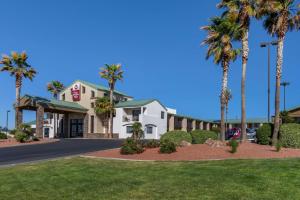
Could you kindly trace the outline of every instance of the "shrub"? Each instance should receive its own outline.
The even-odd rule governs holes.
[[[15,134],[17,131],[17,129],[14,129],[9,132],[11,135],[15,135]]]
[[[220,134],[221,131],[219,127],[213,127],[212,126],[211,131],[216,133],[217,135]]]
[[[166,154],[165,153],[169,154],[175,152],[176,152],[176,144],[173,142],[167,139],[166,139],[162,141],[160,145],[160,151],[159,149],[160,153]]]
[[[32,141],[39,141],[39,138],[35,136],[32,136]]]
[[[160,146],[160,142],[157,140],[153,140],[155,139],[145,142],[144,146],[147,148],[156,148]]]
[[[218,134],[216,132],[203,130],[196,130],[191,132],[192,139],[192,143],[195,144],[204,144],[206,140],[210,138],[214,140],[217,140],[218,138]]]
[[[131,138],[127,138],[123,144],[121,148],[120,153],[125,155],[132,154],[138,154],[143,152],[144,150],[141,144]]]
[[[192,139],[191,134],[184,131],[171,131],[166,133],[161,137],[160,142],[161,142],[165,140],[169,140],[171,142],[175,143],[176,146],[179,146],[182,141],[186,141],[190,143],[192,143]]]
[[[298,148],[300,148],[300,124],[283,124],[280,129],[280,141],[283,147]]]
[[[7,135],[4,133],[0,132],[0,139],[7,139]]]
[[[233,139],[229,141],[229,146],[231,147],[231,151],[229,152],[234,153],[238,152],[237,151],[237,147],[238,149],[239,143],[238,144],[237,140]]]
[[[264,124],[264,125],[258,128],[256,133],[257,141],[258,144],[267,145],[271,142],[270,141],[272,134],[272,128],[271,124]]]
[[[278,141],[276,145],[276,152],[280,152],[282,145],[280,141]]]
[[[21,131],[17,131],[15,134],[15,138],[18,142],[23,143],[27,141],[28,139],[28,135],[25,133]]]

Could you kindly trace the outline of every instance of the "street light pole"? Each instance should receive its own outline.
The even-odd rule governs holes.
[[[6,117],[6,134],[8,134],[8,122],[9,114],[10,110],[7,110]]]
[[[274,42],[264,42],[259,45],[263,48],[266,47],[268,48],[268,91],[267,89],[268,95],[268,113],[267,116],[269,124],[270,122],[270,49],[271,45],[276,46],[274,45],[278,45],[278,42],[276,41],[272,41]]]
[[[290,83],[285,81],[280,84],[280,85],[284,87],[284,111],[286,111],[286,87],[290,85]]]

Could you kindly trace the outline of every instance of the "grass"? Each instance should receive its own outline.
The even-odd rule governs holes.
[[[214,199],[273,199],[300,199],[300,159],[268,160],[235,160],[219,161],[197,162],[139,162],[121,161],[81,158],[74,158],[70,159],[64,159],[33,164],[21,165],[9,168],[0,168],[0,199],[10,200],[11,199],[26,199],[30,200],[41,199],[119,199]]]

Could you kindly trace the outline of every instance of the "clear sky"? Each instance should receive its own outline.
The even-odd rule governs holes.
[[[157,98],[166,106],[176,108],[179,113],[207,119],[218,119],[220,111],[219,98],[221,83],[221,68],[217,66],[210,60],[205,60],[206,47],[200,46],[201,41],[205,38],[205,33],[198,28],[207,24],[210,17],[220,14],[216,7],[217,0],[88,0],[25,0],[1,0],[1,21],[0,54],[9,54],[12,50],[19,51],[26,51],[29,56],[28,62],[39,72],[33,82],[27,80],[23,82],[22,94],[29,94],[50,97],[46,90],[46,83],[52,80],[58,80],[67,85],[76,79],[80,79],[100,84],[106,84],[98,75],[99,68],[106,63],[123,63],[125,73],[124,82],[117,84],[117,89],[135,97],[136,99]],[[259,47],[259,42],[273,40],[264,31],[259,21],[251,24],[250,41],[250,55],[246,81],[247,117],[266,117],[267,109],[267,50]],[[287,35],[284,52],[283,78],[291,83],[287,91],[287,107],[300,104],[299,55],[300,33],[294,32]],[[13,110],[12,105],[15,99],[15,80],[6,73],[0,73],[0,125],[5,126],[6,110]],[[230,66],[229,86],[234,96],[229,109],[229,117],[235,118],[240,116],[240,93],[241,63],[240,59]],[[274,109],[275,65],[276,51],[272,48],[272,84],[271,93],[272,113]],[[14,112],[10,116],[10,128],[14,122]],[[26,114],[25,121],[33,117],[33,114]]]

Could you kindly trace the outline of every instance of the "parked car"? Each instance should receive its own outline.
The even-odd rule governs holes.
[[[227,131],[225,135],[226,140],[235,139],[239,139],[241,135],[241,130],[238,128],[234,128],[227,130]]]
[[[251,130],[251,128],[247,128],[246,131],[247,135],[247,139],[250,141],[255,141],[256,139],[256,129],[252,128]]]

